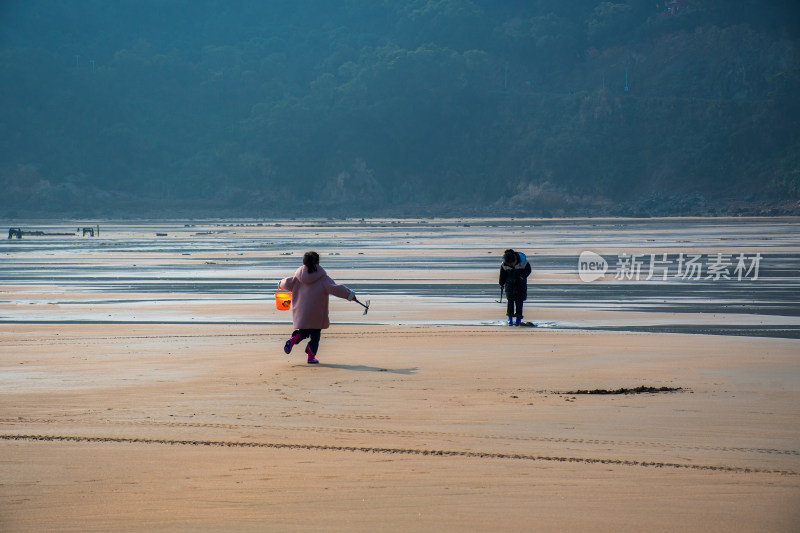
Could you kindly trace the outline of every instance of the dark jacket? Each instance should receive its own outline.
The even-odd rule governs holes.
[[[517,264],[512,267],[502,263],[500,270],[499,284],[504,287],[506,295],[509,300],[527,300],[527,278],[532,272],[531,266],[527,259],[525,254],[520,252],[516,252],[518,260]]]

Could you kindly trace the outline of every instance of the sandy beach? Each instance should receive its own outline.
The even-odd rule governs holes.
[[[800,518],[800,375],[796,266],[800,251],[800,220],[748,221],[513,221],[284,221],[277,223],[112,224],[99,238],[27,238],[0,246],[0,524],[2,531],[588,531],[796,531]],[[638,282],[609,279],[590,285],[577,280],[576,257],[585,249],[612,255],[625,252],[763,254],[760,280]],[[323,333],[318,366],[306,365],[300,348],[288,356],[281,350],[290,330],[289,314],[276,311],[272,297],[277,279],[294,271],[305,249],[318,249],[328,273],[372,302],[369,313],[344,300],[331,301],[332,327]],[[538,327],[507,328],[496,289],[499,255],[510,246],[530,253],[534,268],[526,317]],[[633,394],[584,394],[645,386],[669,391]]]

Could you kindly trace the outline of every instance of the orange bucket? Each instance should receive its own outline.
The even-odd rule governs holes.
[[[281,311],[288,311],[291,307],[291,299],[292,295],[291,292],[279,290],[275,295],[276,303],[276,308]]]

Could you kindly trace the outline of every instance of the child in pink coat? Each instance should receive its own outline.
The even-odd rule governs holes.
[[[284,347],[285,353],[289,354],[294,345],[309,337],[310,339],[305,351],[308,357],[307,362],[311,364],[319,363],[316,358],[322,329],[327,329],[330,325],[328,313],[329,294],[352,301],[356,298],[355,293],[344,285],[336,284],[319,264],[319,256],[315,251],[305,252],[303,259],[303,266],[297,269],[294,276],[283,279],[279,284],[280,289],[292,291],[292,311],[294,331]]]

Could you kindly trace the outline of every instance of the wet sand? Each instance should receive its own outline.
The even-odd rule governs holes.
[[[165,247],[140,226],[95,241],[37,240],[24,249],[4,243],[3,286],[0,295],[0,523],[3,531],[297,531],[325,529],[347,531],[482,531],[515,530],[794,531],[800,519],[800,367],[797,339],[748,335],[747,326],[793,327],[797,317],[784,314],[682,312],[664,307],[616,310],[583,302],[568,306],[531,302],[526,315],[541,327],[512,329],[502,325],[503,306],[494,302],[495,226],[468,221],[414,232],[390,226],[359,231],[351,247],[351,231],[337,226],[321,243],[318,228],[248,226],[239,235],[209,242],[194,234]],[[348,283],[373,304],[367,317],[352,303],[332,301],[332,327],[323,334],[318,366],[305,365],[302,353],[283,354],[289,316],[273,309],[274,279],[292,270],[300,252],[328,243],[321,261],[338,281]],[[742,327],[742,335],[658,333],[630,329],[694,325]],[[568,391],[642,386],[681,388],[677,392],[624,395],[580,395]],[[557,229],[561,257],[595,241],[572,243],[567,223]],[[756,237],[718,245],[768,253],[759,244],[768,222]],[[533,288],[542,276],[573,284],[566,271],[537,272],[535,255]],[[637,246],[648,247],[649,232],[676,231],[649,221]],[[675,241],[706,234],[703,224],[681,228]],[[782,254],[797,255],[796,234],[777,242]],[[381,280],[403,286],[377,294],[366,289]],[[379,263],[394,258],[404,267],[393,270]],[[606,331],[597,328],[617,323],[630,331]],[[704,236],[691,246],[715,250]],[[788,276],[773,276],[767,283],[790,283]],[[729,234],[747,234],[734,222]],[[170,236],[183,227],[161,226]],[[450,286],[475,287],[474,291],[452,291]]]

